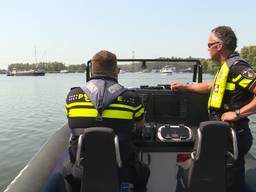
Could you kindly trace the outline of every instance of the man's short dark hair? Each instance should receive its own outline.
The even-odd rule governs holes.
[[[234,51],[235,51],[235,50],[237,46],[237,39],[235,34],[231,27],[227,26],[220,26],[215,28],[210,32],[213,32],[216,36],[216,37],[220,39],[224,45],[224,46],[227,50]]]
[[[92,73],[95,74],[103,74],[107,75],[111,74],[113,70],[117,65],[117,60],[116,55],[108,51],[104,50],[102,50],[95,54],[91,60],[92,66]]]

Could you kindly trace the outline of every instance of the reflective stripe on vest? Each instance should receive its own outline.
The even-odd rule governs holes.
[[[214,83],[211,90],[210,96],[208,102],[208,108],[214,108],[219,109],[221,108],[224,95],[226,89],[227,90],[231,91],[235,90],[235,84],[231,82],[227,82],[228,77],[230,70],[230,69],[232,66],[240,61],[244,61],[238,56],[236,56],[229,59],[225,62],[222,65],[220,69],[216,74],[214,79]]]
[[[140,117],[145,111],[144,110],[144,106],[143,108],[142,105],[140,110],[136,112],[134,116],[136,117],[134,118]]]
[[[144,113],[144,108],[141,104],[136,107],[128,106],[130,105],[120,104],[110,104],[108,109],[104,110],[102,114],[102,117],[107,118],[129,119],[133,119],[133,115],[135,118],[140,116]],[[66,115],[69,117],[97,117],[98,113],[91,102],[75,102],[70,104],[66,104]]]
[[[236,86],[234,83],[228,82],[226,84],[226,90],[230,91],[234,91],[235,90],[235,86]]]
[[[100,120],[103,118],[121,119],[130,120],[141,116],[144,112],[144,108],[141,103],[137,106],[132,106],[124,104],[112,103],[116,98],[118,101],[122,101],[122,96],[120,96],[123,92],[128,90],[122,86],[114,81],[109,80],[97,79],[93,79],[84,85],[86,86],[81,87],[85,94],[79,94],[80,99],[84,97],[86,101],[74,102],[66,105],[66,113],[68,117],[96,117],[96,120]]]
[[[124,119],[129,120],[133,119],[133,112],[129,111],[125,111],[112,109],[105,109],[102,113],[102,118],[120,119]],[[96,109],[92,108],[74,108],[69,110],[68,117],[96,117],[98,116],[98,112]]]

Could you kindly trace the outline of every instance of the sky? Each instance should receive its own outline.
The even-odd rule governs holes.
[[[101,0],[4,0],[0,0],[0,69],[6,69],[9,64],[14,63],[32,63],[38,61],[46,62],[55,61],[63,62],[66,65],[83,63],[90,59],[98,50],[108,50],[114,52],[118,58],[142,58],[175,57],[187,57],[208,58],[207,42],[210,31],[215,27],[222,25],[231,26],[235,32],[238,38],[238,52],[243,46],[256,45],[256,0],[233,1],[229,0],[216,0],[212,1],[206,0],[112,0],[105,1]]]

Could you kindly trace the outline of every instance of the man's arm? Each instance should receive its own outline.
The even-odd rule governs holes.
[[[137,108],[134,112],[134,117],[135,125],[136,129],[139,129],[143,127],[145,122],[145,109],[144,107],[141,99],[137,92],[135,94],[135,107]]]
[[[144,116],[141,120],[137,121],[135,121],[136,130],[137,129],[139,129],[143,127],[145,122],[145,118]]]
[[[254,98],[250,103],[244,106],[240,109],[240,115],[238,116],[242,117],[246,117],[256,113],[256,98]]]
[[[224,121],[235,121],[241,118],[250,116],[251,115],[256,113],[256,98],[254,97],[251,102],[244,106],[240,109],[240,114],[238,115],[234,112],[232,111],[224,113],[221,117],[221,120]],[[255,96],[256,94],[256,87],[254,87],[253,92]]]
[[[243,62],[240,63],[232,67],[232,71],[234,78],[240,76],[240,80],[236,82],[237,86],[241,86],[242,87],[248,91],[256,95],[256,75],[252,68],[247,66],[247,63],[245,66]],[[239,114],[233,111],[230,111],[225,113],[221,116],[221,120],[224,121],[235,121],[242,118],[249,116],[256,113],[256,98],[254,97],[251,102],[244,106],[239,109],[240,113]]]
[[[211,82],[198,83],[190,84],[184,84],[176,82],[174,82],[170,84],[170,88],[173,90],[184,90],[200,93],[209,93],[213,85],[213,83]]]

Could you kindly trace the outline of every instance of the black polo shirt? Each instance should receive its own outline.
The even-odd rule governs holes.
[[[253,89],[255,88],[256,84],[256,77],[255,73],[252,68],[247,62],[243,61],[239,61],[239,62],[233,65],[230,69],[229,75],[227,81],[235,84],[235,90],[232,91],[226,90],[224,95],[223,102],[223,112],[229,111],[233,111],[237,109],[239,109],[245,105],[251,102],[251,101],[254,97]],[[239,54],[235,53],[230,56],[230,57],[239,56],[237,55]]]

